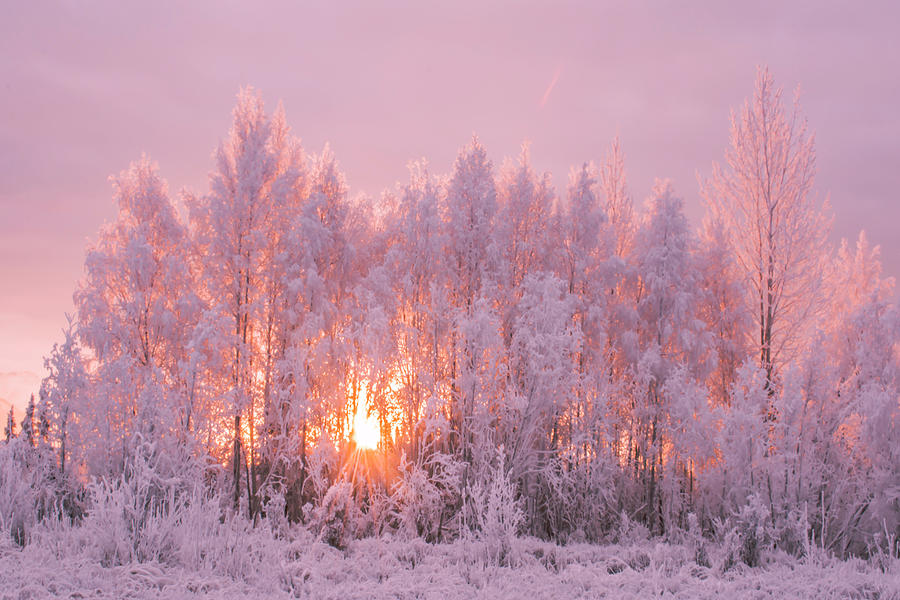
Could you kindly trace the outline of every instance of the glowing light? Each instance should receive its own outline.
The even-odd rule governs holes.
[[[358,448],[363,449],[376,449],[380,441],[381,436],[379,424],[377,418],[369,413],[367,390],[365,385],[361,386],[355,414],[353,420],[353,430],[352,437]]]

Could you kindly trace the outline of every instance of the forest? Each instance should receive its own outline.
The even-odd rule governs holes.
[[[624,151],[616,139],[600,162],[573,166],[563,191],[531,166],[528,148],[497,166],[474,136],[445,173],[435,173],[424,160],[411,163],[409,180],[375,198],[352,195],[331,149],[310,155],[289,127],[282,107],[267,113],[259,93],[248,87],[239,92],[231,130],[215,150],[207,191],[172,194],[153,161],[144,156],[111,180],[118,215],[90,243],[63,336],[46,357],[47,376],[20,419],[10,411],[0,449],[0,531],[20,547],[52,535],[88,535],[105,565],[177,560],[189,565],[226,546],[236,562],[262,529],[272,536],[297,526],[336,549],[365,538],[400,537],[435,544],[463,539],[485,539],[492,557],[502,565],[518,537],[560,544],[617,542],[632,536],[696,541],[701,565],[704,539],[729,547],[726,563],[755,566],[769,550],[802,557],[816,548],[838,558],[900,555],[900,321],[893,279],[882,277],[878,248],[861,232],[853,242],[832,243],[830,207],[815,188],[815,144],[798,103],[788,100],[764,67],[748,100],[734,110],[722,160],[699,182],[706,213],[701,225],[689,223],[682,198],[668,181],[658,181],[640,206],[627,187]],[[216,545],[199,533],[221,526],[239,532]]]

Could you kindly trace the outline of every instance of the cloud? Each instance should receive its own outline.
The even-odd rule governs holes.
[[[561,67],[557,67],[552,79],[545,92],[540,102],[540,108],[544,108],[548,100],[550,95],[557,83],[561,72]]]

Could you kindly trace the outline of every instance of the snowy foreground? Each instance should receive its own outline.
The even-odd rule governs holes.
[[[531,539],[516,539],[506,555],[498,560],[497,548],[480,541],[463,541],[435,546],[419,541],[368,539],[354,541],[344,552],[326,545],[304,533],[292,542],[269,542],[266,548],[252,547],[264,538],[250,539],[244,563],[235,555],[231,566],[241,574],[235,577],[209,570],[197,571],[157,564],[140,564],[106,567],[94,558],[54,547],[48,538],[21,549],[6,541],[0,542],[0,598],[22,600],[33,598],[293,598],[638,598],[657,597],[700,598],[900,598],[900,561],[887,559],[837,561],[813,552],[810,559],[798,560],[782,555],[767,555],[765,567],[749,568],[739,562],[723,572],[722,566],[704,567],[695,562],[696,552],[685,546],[648,541],[632,545],[574,545],[563,547]],[[713,566],[721,556],[721,550],[713,548],[708,552]]]

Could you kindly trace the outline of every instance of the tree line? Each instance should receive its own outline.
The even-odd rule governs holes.
[[[900,322],[891,279],[881,278],[878,250],[861,234],[856,243],[831,247],[829,207],[814,194],[815,149],[798,105],[789,110],[767,69],[760,69],[753,94],[732,116],[730,145],[701,188],[708,212],[700,228],[692,228],[672,184],[658,180],[641,209],[633,205],[618,139],[599,166],[588,162],[571,170],[564,194],[531,165],[527,148],[497,169],[476,137],[461,149],[448,175],[434,174],[424,161],[411,164],[409,181],[375,199],[351,197],[332,151],[309,156],[289,129],[281,106],[271,116],[251,88],[240,92],[229,135],[217,148],[206,194],[182,193],[180,213],[155,165],[146,156],[112,179],[118,214],[89,247],[64,340],[52,348],[38,400],[30,404],[19,436],[11,412],[5,436],[44,460],[23,459],[21,469],[44,472],[35,485],[64,486],[74,507],[86,481],[128,480],[139,458],[177,489],[200,485],[230,511],[255,519],[278,512],[290,520],[314,523],[335,540],[396,530],[438,541],[497,528],[561,541],[602,540],[628,522],[655,535],[694,529],[713,535],[730,525],[741,530],[751,563],[755,546],[768,544],[801,553],[810,540],[838,554],[866,553],[880,537],[900,534]],[[361,410],[378,423],[378,448],[362,449],[351,435]]]

